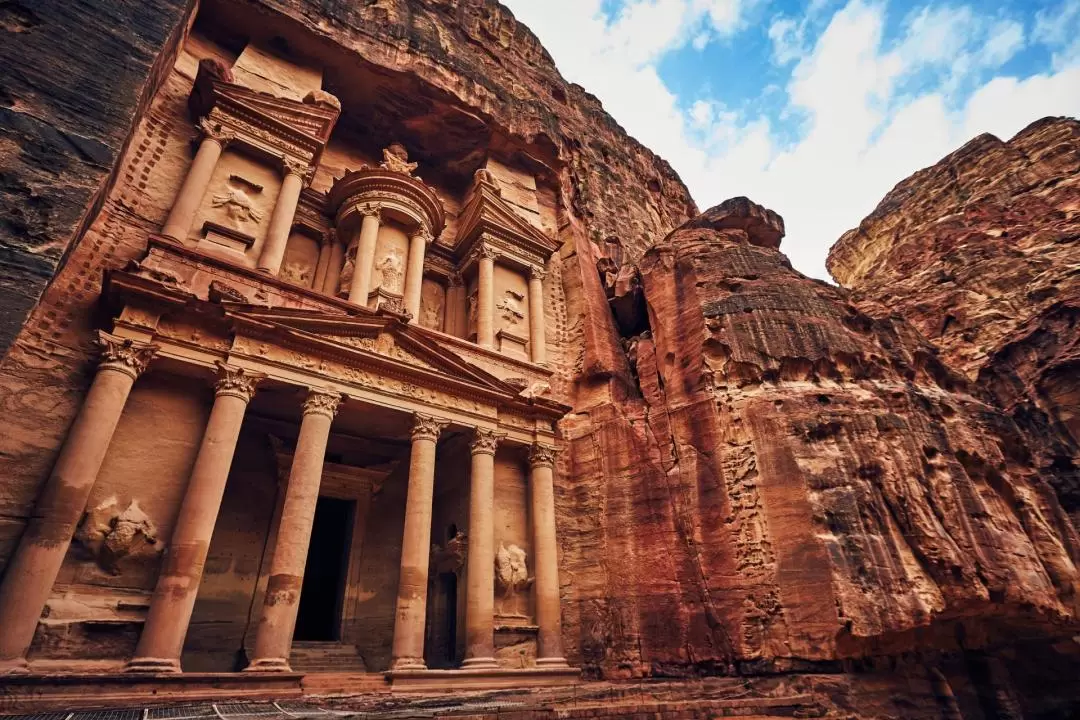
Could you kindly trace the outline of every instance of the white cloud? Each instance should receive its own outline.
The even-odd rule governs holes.
[[[1036,14],[1033,36],[1036,40],[1050,47],[1053,52],[1052,61],[1055,70],[1059,70],[1080,62],[1080,0],[1064,0],[1055,7],[1043,9]]]
[[[885,5],[852,0],[829,16],[822,0],[813,3],[820,19],[774,18],[768,30],[776,63],[793,65],[786,89],[788,103],[777,118],[802,117],[801,136],[793,143],[782,144],[768,118],[743,118],[712,97],[682,102],[665,86],[655,67],[664,53],[694,40],[705,21],[716,35],[743,22],[751,2],[734,3],[739,12],[731,15],[730,4],[689,0],[634,0],[612,23],[604,19],[597,0],[503,0],[539,35],[566,76],[593,91],[628,132],[673,164],[703,210],[733,195],[746,195],[784,215],[789,235],[782,248],[801,272],[825,278],[825,253],[841,234],[859,222],[895,184],[919,168],[930,165],[980,132],[991,132],[1005,139],[1043,115],[1080,114],[1080,47],[1072,61],[1066,59],[1077,35],[1059,31],[1047,20],[1033,30],[1032,39],[1056,47],[1054,70],[1027,78],[987,77],[1025,46],[1024,26],[1002,15],[988,18],[963,5],[919,10],[904,18],[900,39],[888,43],[884,37]],[[1080,24],[1080,0],[1064,0],[1075,12]],[[938,79],[930,87],[925,82],[926,70]],[[816,38],[807,37],[823,25]],[[962,85],[970,94],[957,94]]]

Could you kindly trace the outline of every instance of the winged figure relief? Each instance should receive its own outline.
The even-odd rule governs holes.
[[[227,187],[224,192],[218,193],[212,196],[212,207],[217,208],[224,208],[227,216],[239,225],[245,222],[260,222],[264,214],[255,205],[249,196],[241,189],[233,187]]]

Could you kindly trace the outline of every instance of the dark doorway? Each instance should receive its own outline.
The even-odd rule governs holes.
[[[355,501],[318,497],[294,634],[294,641],[334,641],[339,639],[341,605],[346,575],[346,565]]]

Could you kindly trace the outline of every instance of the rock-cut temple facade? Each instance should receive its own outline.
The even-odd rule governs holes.
[[[625,700],[627,681],[651,682],[650,717],[710,717],[733,713],[808,717],[1063,718],[1080,706],[1080,540],[1076,257],[1080,124],[1046,118],[1007,142],[984,137],[905,182],[832,252],[840,287],[799,275],[780,251],[786,228],[779,214],[739,197],[700,213],[671,167],[628,136],[584,89],[566,82],[534,35],[493,0],[121,0],[105,4],[0,2],[0,684],[0,712],[159,700],[281,698],[316,693],[556,692],[603,687]],[[598,701],[572,717],[621,715]]]

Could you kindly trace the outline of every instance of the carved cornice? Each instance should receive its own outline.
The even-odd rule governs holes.
[[[102,331],[98,331],[98,336],[95,341],[100,353],[99,371],[104,370],[116,371],[126,374],[134,380],[145,371],[160,346],[121,337]]]
[[[475,455],[480,454],[486,454],[495,455],[498,443],[506,435],[476,427],[470,446],[471,454]]]
[[[443,420],[417,413],[413,417],[413,425],[411,429],[411,436],[412,440],[427,440],[438,441],[441,432],[449,423]]]
[[[533,444],[530,448],[528,456],[530,467],[554,467],[555,462],[558,451],[555,447]]]
[[[215,385],[215,396],[228,396],[240,399],[246,403],[250,401],[254,394],[258,383],[265,378],[265,374],[241,368],[230,366],[219,360],[215,363],[219,370],[218,379]]]
[[[340,393],[322,388],[310,388],[303,405],[303,415],[316,414],[320,414],[332,420],[335,416],[338,410],[342,397]]]

